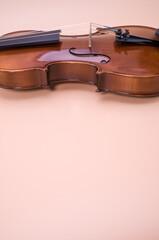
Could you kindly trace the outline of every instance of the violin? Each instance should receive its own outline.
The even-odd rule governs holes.
[[[0,87],[4,88],[21,90],[43,88],[54,88],[56,84],[68,82],[76,82],[94,84],[97,88],[97,92],[110,92],[125,95],[145,97],[159,95],[159,29],[141,26],[126,26],[110,27],[103,25],[90,23],[88,34],[81,34],[63,35],[60,28],[55,30],[47,31],[20,31],[7,34],[0,37]]]

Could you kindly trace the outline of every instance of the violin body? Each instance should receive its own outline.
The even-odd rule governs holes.
[[[58,43],[17,48],[0,50],[0,86],[4,88],[26,90],[24,89],[47,88],[52,87],[53,89],[56,84],[68,82],[76,82],[89,83],[97,86],[97,91],[102,92],[110,92],[133,96],[152,96],[159,95],[159,47],[155,46],[140,44],[132,44],[116,42],[113,35],[106,34],[104,30],[93,33],[92,38],[92,46],[89,50],[88,43],[89,40],[88,35],[68,36],[60,36],[60,42]],[[156,29],[154,28],[138,26],[121,26],[117,28],[125,29],[129,28],[131,34],[145,38],[159,40],[158,36],[155,35]],[[7,34],[0,38],[3,39],[20,35],[34,33],[31,31],[25,31]],[[96,55],[87,55],[88,52],[99,53]],[[72,48],[76,54],[71,54],[70,49]],[[107,56],[110,56],[111,60],[109,62]]]

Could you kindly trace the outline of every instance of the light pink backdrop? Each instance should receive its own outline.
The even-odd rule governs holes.
[[[159,130],[159,97],[146,99],[131,98],[109,94],[99,94],[95,92],[95,87],[81,84],[64,84],[56,87],[55,91],[43,90],[20,92],[0,89],[0,240],[7,240],[112,240],[159,240],[159,144],[158,140]],[[159,2],[155,0],[149,1],[119,1],[115,0],[109,1],[48,1],[20,1],[16,0],[11,2],[6,0],[1,2],[0,14],[1,24],[0,33],[2,34],[12,31],[26,29],[49,29],[56,26],[86,22],[90,21],[113,26],[128,24],[135,24],[159,27],[158,16]]]

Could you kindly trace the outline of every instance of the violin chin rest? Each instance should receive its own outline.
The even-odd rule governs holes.
[[[157,29],[155,34],[158,38],[159,36],[159,29]]]

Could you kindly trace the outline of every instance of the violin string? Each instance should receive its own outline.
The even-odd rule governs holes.
[[[91,23],[96,26],[100,26],[106,28],[107,29],[111,29],[115,31],[118,31],[118,29],[116,28],[103,25],[94,23]]]
[[[25,35],[25,34],[17,36],[12,37],[8,37],[0,39],[0,42],[4,42],[9,40],[13,40],[17,38],[19,39],[24,38],[29,38],[31,34],[32,36],[30,37],[36,37],[38,35],[42,36],[45,35],[45,36],[48,35],[46,36],[53,35],[51,36],[56,35],[57,35],[57,33],[53,33],[53,31],[44,31],[42,32],[29,34]],[[81,29],[85,30],[87,29],[88,31],[88,28],[85,27],[84,29],[84,27],[80,29],[81,31]],[[72,29],[73,30],[68,30],[71,32],[75,31]],[[95,30],[96,30],[95,26],[94,29]]]
[[[72,25],[68,25],[55,27],[52,29],[60,29],[58,28],[63,29],[72,28],[79,27],[83,25],[85,25],[89,26],[90,23],[87,22],[87,23],[76,24]]]
[[[5,42],[9,40],[14,40],[16,38],[21,39],[28,38],[31,36],[20,35],[22,36],[18,36],[9,38],[1,39],[0,42]],[[101,32],[104,34],[107,34],[115,36],[115,34],[111,34],[110,32],[105,33],[107,32],[103,33],[105,32]],[[46,36],[50,35],[53,36],[53,35],[57,35],[57,33],[52,33],[51,35],[51,33]],[[64,36],[68,36],[66,35],[61,35]],[[37,36],[33,36],[31,37],[35,37]],[[43,36],[42,34],[41,36]],[[70,36],[71,38],[71,35]]]
[[[25,34],[21,35],[12,37],[8,37],[0,39],[0,42],[4,42],[9,40],[13,40],[17,38],[19,39],[28,38],[29,38],[31,34],[32,36],[30,37],[36,37],[38,35],[44,36],[45,35],[49,36],[50,35],[57,35],[57,33],[53,33],[53,29],[52,31],[45,31],[37,33],[27,34],[29,35],[23,35]],[[66,26],[59,27],[55,29],[57,30],[61,28],[62,30],[62,28],[64,29],[74,27],[78,27],[76,26],[80,27],[82,25],[87,25],[89,26],[88,27],[85,26],[85,27],[78,29],[80,30],[84,29],[83,30],[88,28],[88,32],[90,29],[90,25],[91,24],[91,26],[92,30],[97,31],[97,26],[101,26],[105,28],[107,26],[99,24],[91,23],[87,24],[89,23],[83,23],[81,24],[77,24]],[[105,29],[104,30],[116,32],[117,31],[111,30],[116,28],[114,28],[108,27]],[[71,30],[70,28],[69,32],[74,31],[73,29]],[[63,35],[64,36],[67,34]]]
[[[117,32],[115,31],[110,29],[104,28],[102,29],[104,30],[111,31],[115,33]]]
[[[87,33],[90,29],[89,25],[88,27],[83,27],[79,29],[76,29],[77,30],[76,31],[80,31],[83,30],[87,30]],[[66,31],[69,32],[67,33],[71,32],[75,31],[75,30],[73,29],[70,29]],[[97,28],[95,27],[91,30],[97,31]]]

